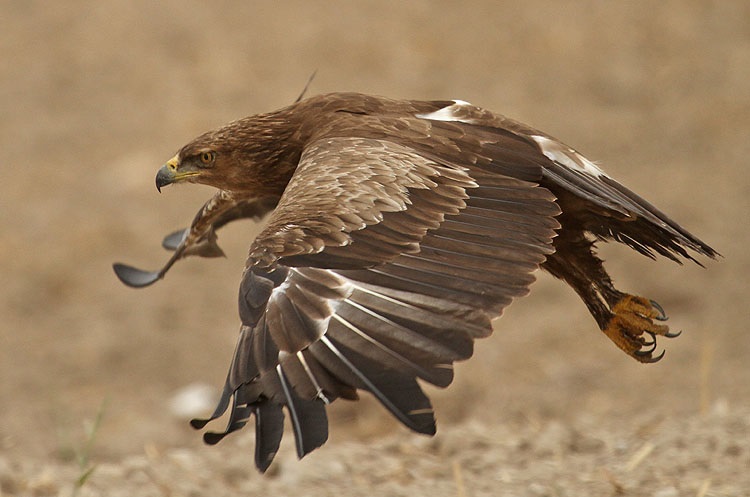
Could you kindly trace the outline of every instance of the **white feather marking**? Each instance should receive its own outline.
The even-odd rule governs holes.
[[[372,344],[387,354],[401,362],[418,371],[422,374],[428,376],[429,372],[423,368],[394,350],[376,340],[358,327],[344,318],[338,315],[332,317],[351,331],[366,341]],[[347,303],[385,321],[388,321],[383,318],[363,307],[347,299]]]
[[[268,310],[274,305],[276,305],[276,300],[282,296],[291,285],[290,278],[292,271],[290,271],[289,274],[281,284],[272,290],[267,304],[265,308],[265,312],[268,313]]]
[[[327,398],[324,393],[307,363],[305,358],[302,352],[298,351],[296,354],[299,361],[302,365],[304,369],[311,381],[316,390],[317,395],[326,405],[330,404],[330,399]]]
[[[279,305],[277,301],[283,298],[289,299],[285,294],[288,289],[291,288],[294,283],[291,279],[294,274],[301,274],[296,269],[292,268],[284,281],[271,291],[271,295],[265,309],[266,314],[273,307]],[[330,314],[322,318],[315,318],[308,316],[309,322],[316,327],[314,331],[321,335],[325,333],[328,328],[331,317],[337,307],[338,300],[326,299],[325,303],[330,311]],[[326,271],[340,280],[342,286],[346,285],[348,287],[349,283],[336,273],[329,270]],[[299,291],[303,293],[310,293],[304,287],[300,287]],[[280,333],[276,328],[271,328],[271,333]],[[299,307],[292,300],[291,303],[295,308]],[[347,295],[351,294],[352,289],[348,289]],[[303,274],[302,277],[307,278]]]
[[[470,107],[471,104],[462,100],[453,100],[454,104],[430,113],[422,114],[417,114],[416,117],[423,119],[441,121],[452,121],[463,122],[469,124],[473,124],[475,120],[460,117],[458,111],[464,107]]]
[[[370,289],[361,286],[351,282],[348,283],[352,288],[374,296],[381,299],[407,308],[411,309],[414,307],[411,305],[406,303]]]
[[[334,315],[333,318],[362,338],[371,343],[372,343],[382,349],[384,346],[361,330],[356,326],[344,318],[338,315]]]
[[[603,176],[608,177],[603,171],[592,162],[576,151],[561,143],[544,136],[536,135],[530,136],[539,146],[543,154],[549,159],[569,168],[590,174],[599,177]]]
[[[295,435],[295,440],[299,454],[301,452],[303,436],[298,413],[294,404],[294,400],[291,392],[291,388],[280,364],[276,365],[276,371],[281,384],[283,393],[287,401],[287,408],[292,418],[292,424]]]
[[[343,364],[348,367],[350,371],[362,381],[366,387],[393,415],[407,426],[417,430],[417,425],[408,417],[408,413],[406,413],[400,409],[368,378],[350,361],[338,349],[325,335],[320,340],[332,353],[336,355]]]
[[[390,325],[397,326],[401,326],[396,323],[372,310],[347,298],[348,299],[344,299],[344,302],[379,320]]]

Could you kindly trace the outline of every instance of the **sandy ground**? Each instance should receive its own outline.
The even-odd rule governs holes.
[[[0,36],[0,339],[0,495],[70,495],[85,469],[94,467],[78,495],[334,495],[503,495],[570,496],[578,495],[750,496],[750,380],[747,294],[750,130],[750,5],[744,1],[584,2],[232,2],[36,2],[3,0]],[[221,386],[237,333],[236,290],[246,248],[258,227],[239,222],[220,233],[227,259],[184,261],[156,286],[138,292],[120,285],[110,269],[115,260],[156,268],[167,256],[158,246],[163,235],[186,224],[211,191],[202,187],[170,188],[158,196],[152,181],[157,168],[191,137],[231,119],[278,108],[294,100],[310,74],[318,70],[311,92],[356,91],[402,98],[461,98],[526,121],[568,142],[718,249],[725,258],[704,268],[649,261],[619,246],[601,248],[619,287],[659,300],[684,335],[669,342],[665,360],[647,367],[629,359],[600,334],[580,301],[567,287],[542,274],[529,297],[514,303],[446,391],[432,391],[440,425],[436,438],[408,434],[373,401],[332,405],[330,442],[300,463],[287,439],[272,473],[262,478],[252,467],[252,429],[209,449],[172,407],[175,394],[190,384]],[[101,420],[93,438],[87,436],[99,412]]]

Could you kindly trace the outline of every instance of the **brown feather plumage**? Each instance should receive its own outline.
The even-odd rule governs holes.
[[[543,132],[461,101],[401,101],[356,94],[330,94],[303,100],[278,111],[238,120],[190,141],[157,175],[158,187],[177,181],[201,182],[220,189],[181,236],[169,238],[176,254],[160,272],[148,273],[121,264],[115,268],[123,282],[144,287],[162,276],[175,260],[188,255],[212,255],[217,251],[215,230],[234,219],[272,213],[269,222],[251,246],[240,288],[239,308],[242,327],[222,397],[211,419],[193,421],[200,428],[230,409],[230,419],[225,432],[205,435],[210,444],[245,425],[251,415],[256,421],[256,465],[263,472],[271,462],[283,433],[283,406],[290,414],[299,457],[323,444],[328,435],[325,405],[339,397],[356,399],[358,390],[370,391],[399,421],[419,432],[434,433],[435,426],[430,404],[416,378],[444,387],[453,380],[452,363],[472,356],[473,340],[491,334],[491,323],[513,299],[527,294],[539,267],[566,281],[580,295],[604,333],[629,355],[643,362],[655,362],[656,335],[674,337],[657,321],[667,318],[657,303],[617,291],[593,250],[594,240],[618,240],[649,256],[693,259],[692,252],[713,258],[718,253],[640,197],[618,183],[577,152]]]

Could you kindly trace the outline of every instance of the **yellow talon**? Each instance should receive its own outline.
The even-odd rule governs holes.
[[[612,307],[611,311],[613,315],[603,332],[621,349],[640,362],[656,362],[663,356],[663,352],[657,356],[652,355],[656,347],[656,335],[668,337],[676,336],[669,333],[669,326],[654,323],[653,319],[662,320],[665,316],[661,307],[642,297],[630,295],[626,295]],[[650,340],[644,335],[650,336]]]

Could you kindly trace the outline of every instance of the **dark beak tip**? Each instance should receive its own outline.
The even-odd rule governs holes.
[[[172,183],[174,178],[170,171],[166,167],[162,167],[157,173],[155,180],[155,183],[158,191],[161,192],[161,188]]]

